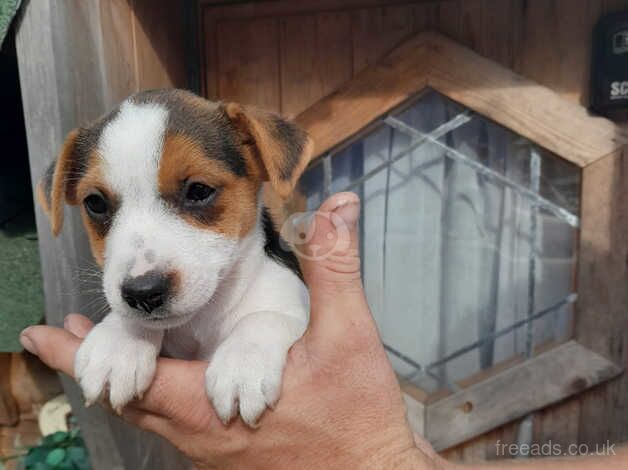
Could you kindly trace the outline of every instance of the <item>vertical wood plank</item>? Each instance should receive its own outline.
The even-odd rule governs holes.
[[[454,0],[429,2],[413,2],[415,31],[433,28],[474,49],[482,55],[514,69],[523,75],[552,88],[566,98],[583,104],[587,103],[591,31],[593,26],[602,12],[628,8],[628,0]],[[625,419],[622,413],[613,412],[624,403],[615,394],[628,389],[628,384],[620,385],[620,391],[606,392],[607,386],[584,394],[582,414],[577,400],[558,405],[538,415],[535,421],[535,440],[550,436],[572,439],[579,426],[582,439],[590,441],[599,430],[591,421],[603,424],[606,419],[615,420],[609,426],[616,437],[623,432],[617,420]],[[325,8],[346,9],[354,16],[353,63],[354,71],[360,70],[361,64],[377,59],[382,53],[373,51],[384,50],[404,29],[406,18],[397,18],[401,23],[388,29],[381,25],[383,10],[404,10],[408,5],[381,5],[353,2],[349,5],[339,1],[335,3],[325,2]],[[246,13],[247,17],[237,21],[258,21],[261,15],[268,21],[296,14],[286,2],[277,1],[264,4],[252,4]],[[240,36],[235,27],[227,41],[213,29],[205,35],[204,41],[211,41],[216,50],[235,46],[228,44],[239,40]],[[309,20],[306,20],[289,35],[282,30],[280,47],[284,49],[286,42],[305,43],[304,48],[312,47],[311,42],[299,37],[307,31]],[[299,89],[307,89],[305,85],[290,94],[297,97],[284,101],[286,110],[306,107],[298,102]],[[308,11],[297,11],[301,18],[310,18],[316,14],[316,7],[310,5]],[[473,446],[489,445],[472,441],[469,450],[460,449],[460,456],[474,454]],[[610,335],[615,350],[623,344],[623,338]],[[234,88],[250,86],[247,82],[236,84],[239,78],[231,76]],[[218,7],[207,7],[205,11],[221,9],[223,15],[230,6],[222,5]],[[305,92],[303,102],[308,102],[313,94]],[[599,285],[606,297],[613,293]],[[225,71],[220,70],[216,77],[216,83]],[[390,24],[395,24],[395,15],[390,15]],[[361,30],[361,24],[376,25]],[[336,52],[330,48],[326,55],[333,56]],[[286,80],[282,77],[280,88],[285,86]],[[485,439],[496,439],[491,432]],[[268,88],[272,91],[277,85],[273,83]]]
[[[628,291],[625,286],[628,275],[628,204],[628,154],[623,150],[585,168],[583,179],[583,192],[578,288],[579,296],[576,323],[576,338],[583,344],[599,351],[618,364],[628,364],[628,316],[625,311],[628,300]],[[608,439],[612,442],[624,442],[628,434],[628,421],[624,412],[628,407],[628,375],[624,374],[621,378],[583,395],[579,431],[579,440],[590,445],[601,444]]]
[[[521,37],[517,45],[515,71],[553,89],[567,99],[586,105],[588,100],[589,73],[591,50],[591,38],[593,27],[601,12],[601,2],[597,0],[578,0],[578,7],[574,8],[573,0],[557,0],[539,1],[527,1],[521,11]]]
[[[107,106],[112,106],[123,99],[130,93],[138,89],[137,77],[135,69],[135,57],[133,31],[133,16],[126,0],[113,0],[109,1],[100,1],[100,7],[101,29],[106,40],[102,42],[104,60],[108,65],[104,70],[106,84],[104,100]]]
[[[436,29],[442,33],[472,49],[482,55],[508,67],[512,67],[514,56],[513,46],[518,29],[518,20],[517,9],[522,0],[501,0],[497,2],[490,0],[450,0],[438,3],[437,24]]]
[[[601,6],[603,12],[610,12],[619,11],[628,8],[628,0],[600,0]]]
[[[462,32],[463,28],[462,21],[462,8],[464,8],[464,1],[460,0],[446,0],[437,4],[437,16],[435,29],[439,32],[457,41],[468,45],[464,42]]]
[[[218,78],[218,95],[220,99],[236,101],[245,104],[250,104],[280,113],[279,47],[278,40],[278,19],[270,19],[262,19],[220,22],[217,26],[217,34],[221,41],[218,50],[217,64]]]
[[[201,68],[202,94],[209,99],[218,99],[218,49],[219,45],[218,43],[217,26],[218,22],[215,17],[216,12],[216,8],[210,8],[204,7],[201,12],[200,34],[199,43],[202,49]]]
[[[497,443],[509,445],[516,442],[517,436],[517,430],[520,420],[516,420],[499,428],[489,432],[444,451],[440,453],[446,459],[457,462],[478,462],[503,458],[505,457],[499,454]]]
[[[34,185],[54,159],[66,135],[71,129],[98,117],[120,99],[135,90],[137,81],[129,31],[131,14],[128,4],[121,1],[109,3],[104,0],[41,0],[26,3],[16,32],[16,45],[29,153],[29,162]],[[62,376],[63,387],[81,426],[95,469],[152,468],[183,468],[188,464],[173,448],[157,437],[123,424],[99,407],[84,409],[81,392],[71,379]],[[46,304],[46,317],[49,324],[60,326],[66,313],[74,311],[85,311],[94,299],[83,293],[77,284],[77,270],[90,264],[91,256],[78,211],[67,206],[63,231],[57,240],[52,238],[48,222],[40,207],[35,207]]]
[[[185,87],[187,82],[185,73],[184,52],[184,18],[183,1],[159,0],[129,0],[132,7],[135,44],[137,84],[139,89],[147,89],[167,87]]]
[[[397,46],[410,37],[415,29],[415,12],[412,4],[386,7],[363,9],[356,11],[353,16],[353,70],[354,74],[373,64]]]
[[[570,444],[579,442],[580,397],[575,397],[564,402],[547,408],[536,413],[534,417],[533,428],[533,442],[541,444],[551,441],[552,443],[561,445],[563,449],[567,449]]]
[[[22,98],[26,126],[31,174],[35,184],[40,178],[60,147],[66,133],[82,119],[92,119],[104,110],[101,75],[91,60],[100,56],[95,35],[85,18],[94,15],[95,2],[42,1],[26,4],[16,32],[16,41]],[[48,323],[60,326],[66,312],[78,311],[87,299],[77,294],[71,277],[78,264],[77,256],[87,256],[88,248],[79,217],[75,211],[67,211],[65,218],[65,229],[56,241],[52,238],[47,219],[40,208],[35,207]],[[122,461],[109,429],[104,423],[103,416],[83,408],[80,391],[70,383],[65,389],[78,417],[96,469],[123,469]],[[63,295],[64,291],[75,295]]]
[[[503,0],[496,2],[489,0],[481,0],[479,11],[481,17],[479,30],[477,30],[478,37],[476,41],[477,52],[484,56],[512,69],[514,62],[514,48],[519,35],[520,23],[520,17],[519,13],[521,0]]]
[[[352,76],[351,31],[351,18],[347,12],[333,12],[302,16],[291,16],[280,19],[281,107],[282,114],[293,117],[321,98],[335,90]]]
[[[413,4],[414,16],[414,24],[413,31],[416,33],[435,29],[436,27],[438,16],[438,9],[439,5],[438,2],[422,2],[417,4]]]

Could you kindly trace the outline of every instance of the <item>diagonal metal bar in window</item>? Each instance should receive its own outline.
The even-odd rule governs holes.
[[[358,186],[382,170],[390,166],[400,159],[412,152],[432,139],[437,139],[442,137],[465,124],[472,119],[469,112],[466,111],[459,114],[449,121],[436,128],[431,132],[420,137],[412,136],[413,141],[408,147],[385,162],[377,166],[366,173],[346,186],[342,191],[349,191]]]
[[[538,229],[538,207],[534,202],[530,209],[530,236],[529,247],[528,270],[528,316],[533,316],[536,302],[536,264]],[[537,149],[532,148],[529,163],[530,167],[531,191],[537,194],[540,190],[541,168],[541,157]],[[525,348],[526,358],[532,357],[534,346],[534,335],[532,323],[528,323],[526,334],[526,343]]]
[[[442,365],[490,342],[494,341],[498,338],[547,315],[554,312],[564,306],[574,303],[577,299],[577,294],[571,293],[563,299],[547,308],[539,311],[534,314],[512,324],[507,327],[486,336],[475,342],[463,347],[441,359],[430,364],[425,367],[406,355],[385,343],[383,343],[385,350],[420,372],[419,376],[414,378],[413,381],[418,379],[425,374],[439,381],[439,377],[430,370]],[[453,388],[457,388],[456,384],[448,384]]]
[[[432,134],[426,134],[408,125],[396,118],[389,116],[384,119],[385,123],[401,132],[418,139],[422,138],[446,150],[446,155],[450,158],[471,167],[477,172],[487,177],[491,178],[512,189],[529,199],[539,207],[546,209],[557,217],[573,227],[579,227],[579,218],[567,210],[557,205],[529,189],[518,184],[456,150],[443,143],[436,138],[432,137]]]
[[[413,377],[418,371],[419,377],[428,376],[440,383],[444,382],[448,389],[455,392],[461,388],[457,384],[445,380],[437,374],[422,367],[419,363],[387,344],[383,342],[384,349],[388,352],[401,360],[415,369],[409,377],[402,377],[406,380],[416,380],[416,377]]]
[[[513,331],[518,328],[543,317],[548,314],[554,312],[564,306],[574,303],[577,299],[577,293],[571,293],[558,302],[545,309],[539,311],[532,315],[527,316],[525,319],[518,321],[505,328],[491,334],[483,337],[477,341],[457,350],[441,359],[430,364],[424,369],[430,370],[465,354],[479,347],[488,342],[492,341]]]

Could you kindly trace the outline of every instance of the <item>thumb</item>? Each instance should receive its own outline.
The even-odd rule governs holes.
[[[325,201],[317,212],[310,216],[307,231],[306,242],[298,251],[304,278],[309,289],[312,308],[311,326],[316,329],[316,324],[325,320],[325,316],[344,317],[349,320],[351,315],[364,315],[368,311],[361,280],[358,223],[360,212],[360,201],[356,193],[344,192],[333,195]]]

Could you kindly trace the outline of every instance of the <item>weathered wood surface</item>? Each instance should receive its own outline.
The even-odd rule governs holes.
[[[217,35],[224,39],[224,47],[218,48],[217,65],[226,73],[219,78],[219,85],[225,92],[225,98],[237,94],[240,102],[248,103],[255,102],[261,108],[275,111],[279,111],[278,103],[279,95],[279,82],[277,74],[279,73],[278,36],[277,20],[263,18],[258,20],[242,22],[238,21],[222,23],[218,26]],[[240,83],[247,83],[246,87],[242,88]],[[237,85],[237,92],[231,88]]]
[[[600,16],[606,12],[628,8],[628,0],[454,0],[430,1],[342,0],[278,0],[270,2],[236,2],[232,4],[210,0],[200,0],[202,17],[200,28],[203,45],[203,83],[207,96],[237,100],[247,96],[247,82],[232,80],[228,93],[217,85],[225,70],[215,65],[211,51],[222,49],[224,39],[215,34],[217,25],[227,21],[293,17],[308,20],[322,12],[344,12],[351,15],[353,76],[380,59],[403,41],[422,31],[431,30],[439,32],[527,78],[546,86],[563,98],[587,107],[588,99],[591,35],[593,26]],[[628,373],[612,383],[583,394],[581,398],[554,405],[539,413],[535,419],[535,441],[542,442],[549,436],[555,441],[560,437],[570,442],[594,442],[600,425],[612,431],[601,433],[616,442],[628,440],[628,419],[625,411],[628,407]],[[461,460],[495,458],[495,441],[514,442],[518,422],[514,422],[446,452],[447,457]],[[622,332],[628,329],[621,321],[628,316],[619,312],[621,302],[613,295],[613,318],[612,325],[623,326],[610,335],[613,352],[627,350]],[[283,84],[294,79],[292,74],[279,70],[268,80],[279,80],[273,87],[280,91],[272,96],[273,108],[282,111],[282,102],[290,103],[292,110],[302,106],[295,99],[284,100]],[[305,97],[308,103],[316,99],[314,91],[320,89],[322,99],[328,91],[303,82],[308,91]],[[596,183],[602,192],[612,178],[610,171]],[[293,35],[283,34],[281,41],[298,43],[300,31],[295,31]],[[596,327],[590,329],[592,336],[607,330],[600,321]],[[346,57],[344,50],[335,57],[325,57],[326,61],[334,62]],[[624,255],[619,254],[608,262],[621,263]],[[614,199],[613,212],[620,209],[619,199]],[[628,233],[616,223],[612,230]],[[617,241],[613,246],[619,250],[623,246]],[[610,292],[602,287],[601,292],[610,297]],[[579,326],[581,333],[591,325]],[[329,50],[327,56],[335,55],[335,50]],[[618,274],[614,282],[623,282]],[[624,129],[628,129],[628,124],[619,124]],[[235,33],[229,38],[238,40]],[[253,100],[250,104],[261,104]]]
[[[435,2],[418,2],[375,0],[280,1],[213,6],[211,1],[205,1],[202,43],[204,47],[204,85],[209,96],[238,100],[243,96],[252,96],[250,103],[281,110],[284,99],[282,81],[292,81],[291,75],[280,70],[281,64],[277,60],[277,70],[259,79],[278,92],[248,95],[247,81],[231,80],[228,93],[218,87],[219,76],[226,69],[215,67],[210,50],[223,50],[225,38],[216,36],[216,26],[226,20],[240,20],[292,16],[303,18],[324,11],[350,11],[352,20],[352,76],[356,74],[416,32],[431,29],[437,30],[517,72],[546,86],[567,99],[587,104],[590,43],[589,38],[593,24],[602,12],[628,7],[628,0],[458,0]],[[179,80],[176,52],[167,53],[174,62],[171,72],[159,73],[159,53],[141,55],[151,61],[159,76],[142,80],[134,49],[128,45],[138,27],[145,27],[146,39],[158,34],[149,32],[151,21],[140,25],[127,1],[67,0],[36,0],[27,4],[18,36],[24,95],[33,94],[25,104],[33,177],[37,177],[59,146],[65,132],[77,124],[78,119],[95,117],[113,102],[139,87],[141,83],[162,85]],[[597,442],[602,424],[608,430],[601,433],[614,441],[628,438],[628,419],[619,411],[628,407],[628,377],[624,377],[612,384],[584,394],[581,400],[557,405],[537,416],[535,439],[561,435],[563,427],[584,442]],[[38,214],[49,320],[59,324],[64,313],[83,309],[90,300],[72,291],[75,266],[89,258],[78,220],[73,214],[65,221],[70,226],[58,241],[49,240],[45,220]],[[447,453],[453,458],[492,457],[494,439],[512,440],[514,425],[510,425]],[[611,354],[620,358],[626,338],[617,331],[628,331],[619,313],[621,302],[605,288],[614,321],[603,332],[609,333]],[[104,435],[86,436],[97,455],[98,442],[102,444],[104,462],[114,461],[115,456],[107,445],[113,438],[108,430]],[[590,324],[577,326],[583,341],[589,341],[604,329],[600,321],[594,329]],[[328,93],[326,86],[302,84],[308,88],[307,101],[317,100],[316,91]],[[613,199],[610,219],[621,207],[619,190]],[[596,184],[602,189],[613,178],[608,171]],[[296,98],[285,100],[294,110],[304,106]],[[620,223],[609,223],[614,233],[625,232]],[[61,252],[73,252],[81,254],[68,262]],[[166,2],[146,2],[156,9],[163,8]],[[619,263],[623,256],[609,256],[609,263]],[[608,244],[621,251],[621,239]],[[574,420],[583,422],[578,432],[574,432]],[[230,67],[235,74],[240,73],[236,63]],[[282,41],[298,40],[286,34]],[[620,284],[620,275],[614,275],[613,282]],[[247,54],[233,49],[227,54]],[[364,37],[372,27],[373,31],[368,40]],[[230,38],[238,42],[239,38],[235,32]],[[98,10],[101,20],[93,22]],[[619,327],[612,336],[610,327]],[[111,25],[102,29],[98,22]],[[159,35],[170,30],[164,26]]]
[[[427,86],[429,59],[427,44],[420,38],[416,38],[404,43],[392,52],[382,61],[357,75],[333,93],[308,108],[296,118],[296,122],[309,132],[314,142],[314,155],[319,156],[342,143],[364,129],[375,120],[381,117],[388,111],[399,105],[416,94]]]
[[[140,88],[142,82],[169,84],[172,71],[152,64],[147,72],[139,73],[143,66],[137,58],[144,56],[134,38],[138,28],[143,27],[148,38],[153,34],[166,34],[163,24],[152,24],[162,32],[152,32],[139,22],[132,7],[142,2],[92,0],[39,0],[26,2],[18,22],[16,42],[28,142],[31,175],[35,184],[55,157],[66,134],[73,128],[99,116],[121,99]],[[71,380],[63,378],[63,385],[81,425],[95,469],[183,468],[186,463],[167,443],[156,437],[127,426],[98,407],[87,409],[83,408],[81,393]],[[67,208],[64,230],[58,239],[53,239],[45,216],[38,207],[36,212],[46,304],[46,317],[49,324],[60,326],[66,313],[75,311],[96,313],[98,309],[84,285],[77,284],[81,269],[89,268],[91,257],[78,212]],[[154,10],[173,9],[175,2],[150,2]]]
[[[351,53],[348,58],[343,47],[329,50],[323,59],[341,70],[351,65],[354,75],[381,58],[393,48],[420,31],[435,30],[520,74],[550,88],[568,100],[587,106],[589,81],[590,36],[593,26],[602,13],[628,7],[628,0],[445,0],[441,1],[325,0],[279,0],[271,2],[215,2],[201,0],[201,31],[203,50],[203,89],[208,96],[243,101],[249,97],[246,84],[236,79],[227,81],[229,89],[222,88],[219,82],[238,69],[225,69],[216,60],[217,50],[225,57],[232,53],[247,54],[228,46],[234,38],[238,41],[237,26],[262,18],[280,19],[275,26],[281,29],[281,21],[291,18],[293,22],[303,21],[304,29],[279,38],[275,49],[285,51],[293,44],[302,43],[302,34],[309,35],[307,25],[322,13],[350,17]],[[292,94],[290,85],[296,81],[303,68],[297,68],[294,75],[286,69],[291,68],[280,63],[268,78],[279,80],[280,93],[271,106],[282,111],[282,103],[288,104],[287,113],[294,107],[305,109],[303,104],[321,98],[331,91],[316,84],[321,80],[318,71],[300,83],[307,91],[301,104],[288,97]],[[232,22],[233,30],[229,39],[216,34],[219,25]],[[320,96],[313,96],[317,86]],[[300,59],[287,56],[288,61]],[[247,44],[241,44],[240,48],[247,49]],[[351,62],[342,66],[342,61]]]
[[[452,41],[436,33],[422,33],[399,46],[374,65],[364,70],[333,93],[316,102],[297,117],[296,121],[310,132],[315,142],[315,155],[322,155],[329,151],[426,87],[433,88],[469,108],[493,120],[579,166],[583,167],[614,151],[628,141],[628,134],[609,120],[602,118],[589,116],[585,109],[564,99],[550,89],[532,82]]]
[[[281,71],[281,110],[284,115],[293,117],[324,96],[335,90],[352,76],[351,56],[352,50],[351,17],[347,12],[325,12],[305,17],[293,16],[279,19],[279,35]],[[328,53],[333,50],[333,54]]]
[[[435,34],[427,33],[424,40],[430,49],[429,60],[428,85],[466,106],[493,120],[579,166],[583,167],[598,160],[626,144],[628,140],[628,133],[612,122],[604,118],[591,116],[584,107],[566,100],[559,94],[546,87],[531,81],[477,54],[467,54],[468,49],[448,39],[443,40]]]
[[[622,369],[612,362],[573,341],[559,346],[434,403],[427,405],[425,411],[425,436],[434,446],[436,450],[445,449],[539,409],[562,400],[621,374]]]
[[[578,280],[579,297],[576,326],[576,339],[586,346],[600,352],[617,363],[628,364],[628,290],[626,284],[628,273],[628,158],[624,149],[586,168],[583,175],[583,192]],[[628,420],[625,413],[628,384],[627,373],[621,379],[583,395],[579,419],[579,440],[591,445],[604,443],[607,439],[613,442],[625,442],[628,438]]]
[[[407,420],[414,433],[418,434],[420,436],[425,436],[426,432],[425,425],[425,420],[426,408],[424,404],[418,401],[409,394],[404,393],[403,398],[405,403]]]

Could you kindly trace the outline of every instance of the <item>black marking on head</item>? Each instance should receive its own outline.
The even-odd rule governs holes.
[[[282,247],[281,238],[274,225],[267,208],[264,207],[262,211],[262,221],[265,237],[265,243],[264,248],[266,255],[278,263],[288,268],[294,273],[303,281],[303,277],[298,260],[294,253],[291,251],[287,251]],[[287,246],[284,241],[283,246]]]
[[[119,208],[119,203],[115,198],[113,199],[107,199],[107,212],[100,217],[95,217],[86,210],[87,219],[87,223],[91,225],[98,236],[103,238],[107,235],[113,224],[114,220]]]
[[[70,199],[74,199],[74,190],[78,184],[78,180],[86,173],[89,157],[93,150],[97,148],[100,137],[104,129],[119,113],[119,108],[116,108],[87,127],[80,128],[72,150],[70,170],[66,176],[66,194]]]
[[[285,152],[285,160],[280,169],[280,177],[284,180],[290,180],[304,150],[304,146],[307,141],[307,136],[306,132],[293,123],[286,120],[276,115],[271,115],[271,127],[270,131],[273,137],[284,146]]]
[[[130,101],[137,104],[143,104],[152,103],[164,105],[169,111],[168,131],[177,134],[181,134],[191,138],[199,143],[208,157],[216,159],[225,164],[228,169],[236,175],[242,177],[247,175],[246,162],[237,145],[233,128],[229,119],[217,102],[213,103],[185,90],[171,89],[158,89],[139,92],[131,97]]]

